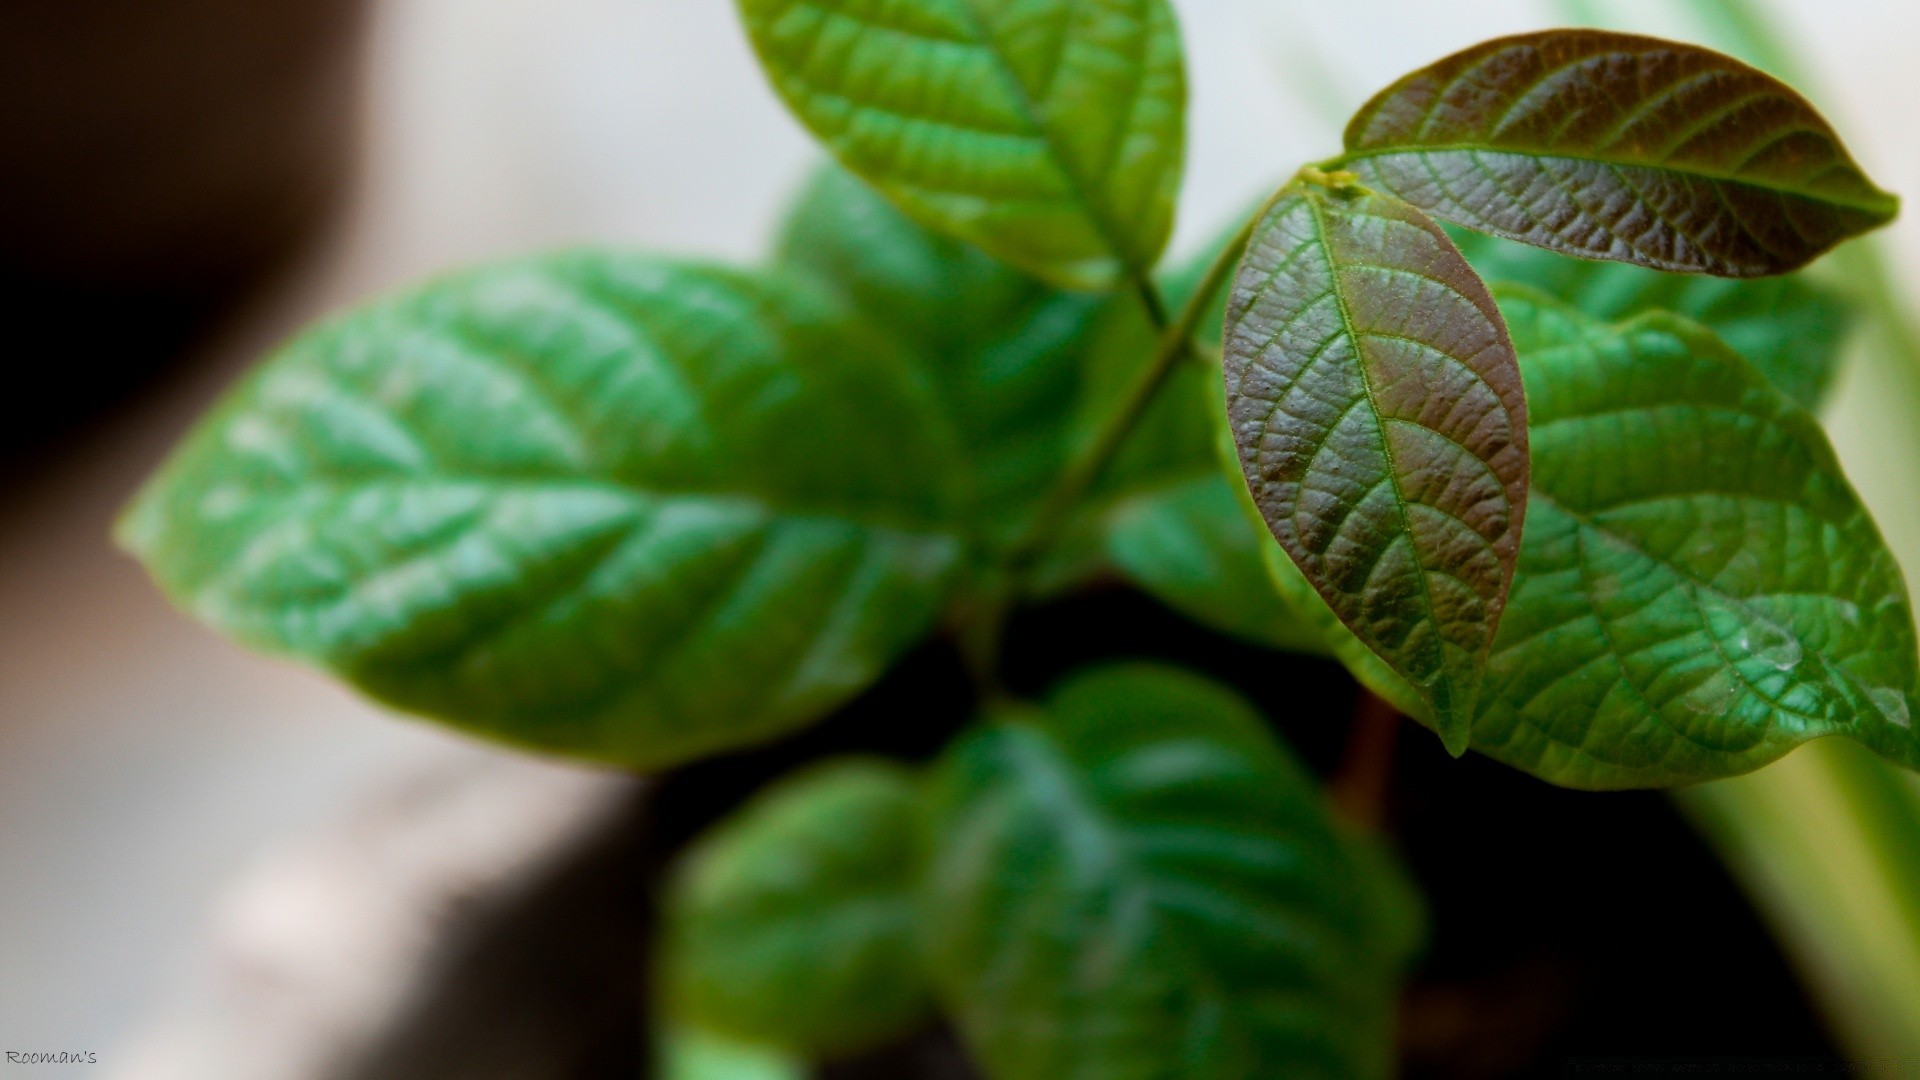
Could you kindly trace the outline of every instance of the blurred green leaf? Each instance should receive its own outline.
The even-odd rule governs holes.
[[[817,173],[792,208],[779,242],[777,260],[840,297],[870,323],[885,330],[926,367],[961,438],[970,486],[970,529],[992,541],[1007,542],[1057,478],[1069,452],[1071,407],[1080,393],[1092,329],[1113,302],[1097,296],[1060,292],[1008,267],[978,249],[929,231],[905,216],[870,187],[838,167],[826,167]]]
[[[1170,375],[1155,405],[1096,490],[1096,500],[1106,499],[1104,536],[1107,558],[1133,583],[1198,622],[1240,638],[1279,649],[1319,652],[1326,648],[1320,634],[1304,622],[1273,585],[1263,566],[1262,548],[1275,546],[1260,517],[1243,514],[1234,489],[1244,489],[1233,454],[1217,367],[1208,355]],[[1239,222],[1215,235],[1195,256],[1162,274],[1162,290],[1171,306],[1187,304],[1227,245],[1241,239]],[[1203,347],[1219,346],[1230,281],[1211,298],[1194,339]],[[1102,407],[1097,399],[1089,403],[1089,412]]]
[[[1459,247],[1484,279],[1517,283],[1544,291],[1599,320],[1615,321],[1653,310],[1668,310],[1705,326],[1757,367],[1773,384],[1805,407],[1818,409],[1832,385],[1854,316],[1844,298],[1797,273],[1749,281],[1662,272],[1623,263],[1571,258],[1544,249],[1463,230],[1449,230]]]
[[[897,766],[867,760],[843,760],[821,765],[772,787],[702,838],[684,859],[671,884],[666,914],[666,992],[674,1015],[696,1026],[815,1057],[858,1052],[911,1033],[930,1013],[915,940],[920,801],[915,779]]]
[[[1369,101],[1351,120],[1338,167],[1456,224],[1583,257],[1626,261],[1659,269],[1737,277],[1763,276],[1796,269],[1842,240],[1883,225],[1896,215],[1899,201],[1869,181],[1818,112],[1788,85],[1737,60],[1696,46],[1607,31],[1559,29],[1496,39],[1463,50],[1407,76]]]
[[[1210,357],[1184,364],[1171,374],[1117,456],[1100,477],[1078,522],[1056,545],[1054,579],[1070,584],[1109,564],[1134,585],[1200,623],[1236,637],[1277,648],[1318,651],[1324,648],[1319,635],[1303,626],[1266,577],[1259,548],[1274,543],[1258,519],[1246,519],[1236,508],[1232,489],[1242,485],[1230,451],[1223,452],[1226,424],[1218,371]],[[1093,331],[1076,430],[1084,432],[1112,410],[1116,400],[1137,379],[1155,348],[1155,330],[1136,304],[1106,307]],[[1239,227],[1227,229],[1195,256],[1162,274],[1162,290],[1171,306],[1184,305]],[[1203,319],[1195,338],[1203,345],[1218,345],[1222,315]],[[1223,314],[1226,288],[1209,305]]]
[[[1135,493],[1117,503],[1110,513],[1106,540],[1109,558],[1130,580],[1198,622],[1254,643],[1294,651],[1322,651],[1325,647],[1320,635],[1281,598],[1263,564],[1261,547],[1273,542],[1243,514],[1233,489],[1235,482],[1214,468],[1190,479]]]
[[[1012,709],[947,752],[934,791],[935,858],[927,883],[929,953],[941,995],[984,1068],[1000,1080],[1059,1077],[1157,1077],[1226,1080],[1274,1077],[1384,1077],[1390,1072],[1393,1001],[1410,934],[1382,921],[1398,902],[1368,896],[1382,884],[1379,869],[1331,824],[1316,785],[1273,739],[1260,717],[1235,695],[1188,673],[1144,665],[1086,672],[1057,689],[1042,709]]]
[[[576,252],[469,271],[351,313],[297,337],[236,390],[194,432],[127,513],[118,533],[181,606],[246,643],[324,665],[382,700],[495,738],[637,766],[656,766],[771,737],[811,720],[864,687],[933,623],[961,558],[954,440],[929,391],[882,341],[789,280],[612,253]]]
[[[1169,235],[1184,153],[1185,77],[1177,24],[1165,0],[737,0],[749,34],[775,88],[800,119],[852,171],[874,185],[915,218],[1064,288],[1103,288],[1150,271]]]
[[[1310,170],[1268,205],[1240,265],[1228,311],[1223,359],[1229,420],[1247,485],[1270,532],[1344,624],[1419,691],[1451,753],[1465,752],[1476,690],[1508,595],[1525,507],[1528,466],[1526,406],[1514,353],[1486,288],[1437,225],[1412,206]]]
[[[776,1051],[740,1043],[701,1030],[670,1027],[656,1035],[660,1045],[660,1074],[663,1080],[807,1080],[811,1072],[802,1063]]]

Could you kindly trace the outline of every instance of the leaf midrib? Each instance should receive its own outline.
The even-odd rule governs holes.
[[[1387,435],[1386,417],[1380,410],[1367,366],[1361,335],[1352,316],[1341,277],[1341,270],[1328,239],[1327,221],[1314,192],[1303,190],[1301,194],[1314,220],[1316,241],[1327,261],[1331,288],[1343,330],[1353,344],[1355,365],[1369,409],[1374,418],[1380,449],[1387,463],[1388,479],[1393,491],[1395,507],[1400,519],[1402,533],[1414,550],[1414,560],[1427,621],[1433,624],[1440,651],[1441,679],[1451,681],[1445,654],[1446,642],[1438,631],[1427,568],[1413,540],[1413,525],[1405,496],[1400,484],[1400,472]],[[1446,721],[1443,716],[1439,722],[1445,727]],[[1471,723],[1471,712],[1466,717]],[[1450,708],[1448,712],[1460,715]]]
[[[1132,245],[1123,240],[1123,234],[1109,215],[1104,204],[1091,197],[1089,184],[1060,149],[1052,126],[1044,119],[1045,114],[1008,63],[978,6],[979,0],[954,0],[985,50],[994,58],[994,69],[1011,95],[1020,114],[1041,137],[1048,150],[1048,154],[1091,223],[1128,274],[1141,278],[1145,272]]]
[[[1806,652],[1819,657],[1823,666],[1835,679],[1844,683],[1862,697],[1871,697],[1846,668],[1825,650],[1808,641],[1795,629],[1780,625],[1778,621],[1752,607],[1746,598],[1733,595],[1669,560],[1650,552],[1630,538],[1608,528],[1581,512],[1570,508],[1535,486],[1531,495],[1575,523],[1576,527],[1590,532],[1673,575],[1694,591],[1710,595],[1739,610],[1757,621],[1777,626],[1791,634],[1796,644]],[[1723,663],[1739,677],[1740,682],[1770,707],[1824,727],[1833,726],[1826,718],[1813,716],[1779,703],[1754,686],[1719,646],[1711,631],[1702,629]],[[1625,655],[1609,645],[1609,651],[1622,660]],[[1846,599],[1825,593],[1819,595],[1832,600]],[[1595,620],[1604,621],[1595,609]]]
[[[1054,797],[1034,800],[1044,815],[1050,809],[1065,812],[1046,816],[1068,819],[1077,832],[1096,834],[1106,847],[1105,858],[1123,889],[1143,895],[1148,908],[1161,922],[1152,875],[1133,857],[1128,845],[1115,838],[1125,835],[1124,823],[1114,818],[1076,772],[1055,741],[1036,725],[1029,722],[1008,723],[1016,770]],[[1193,981],[1228,1014],[1237,1014],[1236,999],[1209,964],[1200,961],[1184,938],[1156,931],[1156,935],[1177,951]]]
[[[1884,217],[1897,212],[1897,201],[1891,194],[1870,202],[1830,195],[1729,174],[1722,171],[1626,158],[1613,159],[1569,153],[1552,153],[1476,143],[1446,143],[1442,144],[1405,144],[1347,151],[1334,160],[1336,166],[1383,157],[1481,153],[1506,155],[1546,161],[1566,161],[1610,167],[1628,167],[1675,173],[1693,178],[1751,188],[1786,198],[1858,211]]]

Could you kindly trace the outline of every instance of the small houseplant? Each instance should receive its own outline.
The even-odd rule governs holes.
[[[1339,156],[1301,169],[1195,263],[1162,266],[1182,164],[1185,82],[1178,30],[1166,1],[740,0],[742,18],[777,91],[836,158],[800,195],[770,265],[743,269],[588,249],[468,270],[352,312],[298,336],[214,410],[128,511],[119,534],[182,606],[245,643],[323,665],[379,700],[513,745],[659,771],[792,735],[868,688],[914,644],[938,635],[964,659],[979,720],[924,766],[859,755],[808,763],[694,844],[671,886],[657,984],[689,1072],[734,1041],[804,1061],[843,1058],[945,1017],[989,1077],[1377,1077],[1391,1071],[1395,989],[1423,934],[1419,898],[1363,812],[1339,814],[1258,713],[1232,691],[1167,663],[1102,664],[1038,690],[1009,681],[1004,627],[1019,608],[1116,575],[1202,623],[1271,649],[1325,653],[1458,755],[1472,749],[1558,785],[1597,789],[1678,785],[1753,770],[1809,739],[1840,734],[1913,767],[1916,640],[1902,577],[1810,414],[1832,373],[1831,299],[1793,272],[1897,210],[1796,92],[1740,62],[1691,45],[1599,31],[1554,31],[1486,42],[1403,78],[1355,115]]]

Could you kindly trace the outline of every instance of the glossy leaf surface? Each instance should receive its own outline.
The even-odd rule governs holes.
[[[1210,359],[1177,364],[1094,483],[1085,502],[1051,550],[1038,574],[1042,595],[1079,585],[1101,574],[1119,570],[1108,556],[1111,513],[1119,504],[1152,490],[1166,490],[1206,476],[1225,475],[1217,447],[1217,432],[1223,424],[1219,378]],[[1141,379],[1158,348],[1160,333],[1134,297],[1116,294],[1099,311],[1088,331],[1080,388],[1068,425],[1073,445],[1085,447],[1095,437]],[[1178,311],[1192,293],[1204,268],[1219,249],[1217,244],[1197,258],[1181,262],[1161,274],[1158,283],[1167,308]],[[1135,578],[1132,584],[1157,592],[1155,584]],[[1195,339],[1205,339],[1209,323],[1203,319]],[[1179,604],[1163,593],[1160,599]],[[1211,328],[1217,342],[1218,323]]]
[[[1488,41],[1446,58],[1382,91],[1352,118],[1340,167],[1453,223],[1575,255],[1625,261],[1660,269],[1743,277],[1781,273],[1801,266],[1839,241],[1884,224],[1897,212],[1898,201],[1868,181],[1824,119],[1789,86],[1735,59],[1691,45],[1597,30],[1554,30]]]
[[[779,1052],[744,1044],[697,1029],[671,1028],[655,1034],[659,1060],[655,1075],[664,1080],[805,1080],[811,1074],[804,1063]]]
[[[1139,666],[1098,670],[1069,680],[1042,709],[1008,713],[949,751],[934,791],[937,851],[928,882],[930,956],[943,999],[987,1073],[1004,1080],[1135,1077],[1231,1080],[1271,1077],[1380,1077],[1388,1072],[1390,1013],[1407,936],[1400,922],[1388,927],[1384,878],[1331,826],[1315,783],[1275,743],[1260,718],[1236,696],[1187,673]]]
[[[780,241],[777,260],[840,297],[869,322],[885,331],[926,368],[960,437],[968,483],[969,526],[988,540],[1003,540],[1022,525],[1033,504],[1053,485],[1070,449],[1072,406],[1081,392],[1083,367],[1095,327],[1113,304],[1103,298],[1055,290],[966,244],[946,238],[910,220],[867,185],[838,167],[820,169],[793,207]]]
[[[1268,575],[1260,548],[1272,541],[1241,512],[1234,488],[1237,482],[1217,467],[1196,473],[1192,479],[1140,491],[1117,503],[1109,513],[1106,534],[1107,555],[1128,579],[1196,621],[1253,643],[1294,651],[1322,651],[1322,637],[1284,601]]]
[[[120,535],[181,606],[246,643],[327,666],[387,702],[510,741],[636,765],[655,765],[769,737],[811,719],[863,687],[928,627],[942,604],[962,546],[947,530],[955,511],[952,438],[928,391],[885,343],[847,323],[839,308],[783,280],[618,254],[576,253],[481,268],[368,307],[300,336],[236,390],[180,449],[123,520]]]
[[[1534,422],[1534,488],[1519,577],[1493,656],[1474,733],[1477,748],[1559,783],[1597,787],[1673,784],[1750,771],[1812,737],[1843,733],[1908,766],[1920,764],[1920,738],[1912,728],[1917,649],[1907,594],[1897,565],[1841,471],[1818,424],[1711,334],[1677,317],[1651,314],[1616,326],[1595,323],[1534,293],[1501,292],[1522,357]]]
[[[768,790],[699,841],[675,876],[667,905],[668,946],[667,993],[674,1012],[698,1026],[814,1057],[853,1053],[910,1033],[927,1016],[928,1002],[916,946],[920,795],[914,778],[895,765],[857,760],[824,764]]]
[[[1453,237],[1483,279],[1511,282],[1543,290],[1597,320],[1616,321],[1653,310],[1668,310],[1705,326],[1758,368],[1774,385],[1808,408],[1818,408],[1834,381],[1853,318],[1844,298],[1796,273],[1755,280],[1738,280],[1661,272],[1623,263],[1577,259],[1539,248],[1462,230]]]
[[[1464,751],[1479,674],[1507,597],[1525,509],[1527,470],[1526,406],[1513,351],[1490,295],[1438,226],[1407,204],[1353,187],[1296,180],[1270,206],[1250,242],[1229,303],[1223,360],[1230,425],[1253,500],[1274,537],[1345,624],[1420,691],[1450,749]]]
[[[1232,489],[1242,486],[1231,450],[1220,453],[1225,423],[1219,380],[1211,359],[1195,359],[1172,372],[1120,451],[1098,480],[1077,522],[1055,546],[1049,589],[1079,584],[1108,568],[1198,623],[1251,642],[1287,649],[1324,649],[1317,634],[1302,626],[1266,578],[1259,547],[1271,544],[1264,526],[1239,514]],[[1137,381],[1157,346],[1157,333],[1135,302],[1116,302],[1102,307],[1088,335],[1080,399],[1071,428],[1083,440],[1117,406],[1119,398]],[[1184,306],[1227,239],[1222,239],[1162,275],[1161,288],[1169,308]],[[1203,318],[1195,337],[1205,345],[1219,342],[1220,318]],[[1224,308],[1226,290],[1223,286],[1214,309]]]
[[[1123,451],[1101,492],[1113,501],[1103,524],[1107,558],[1128,580],[1197,622],[1244,640],[1290,651],[1324,652],[1323,637],[1286,602],[1267,574],[1262,550],[1274,544],[1259,516],[1244,513],[1240,505],[1246,495],[1227,425],[1219,382],[1210,359],[1195,359],[1169,377],[1158,401]],[[1192,258],[1163,275],[1162,289],[1170,307],[1186,305],[1228,243],[1240,240],[1236,222]],[[1218,348],[1231,280],[1210,299],[1194,337],[1200,345]]]
[[[1521,354],[1535,426],[1533,495],[1512,598],[1491,656],[1474,726],[1472,747],[1551,782],[1585,788],[1670,786],[1749,772],[1813,737],[1847,734],[1901,765],[1920,766],[1920,739],[1913,733],[1914,633],[1905,588],[1893,559],[1840,471],[1816,422],[1709,332],[1676,316],[1655,314],[1618,324],[1599,323],[1535,291],[1501,285],[1499,295]],[[1415,691],[1363,648],[1325,608],[1307,604],[1297,571],[1284,562],[1273,567],[1281,587],[1358,679],[1411,715],[1431,721]]]
[[[738,0],[749,35],[777,90],[805,125],[845,164],[916,218],[1063,287],[1096,288],[1151,269],[1169,235],[1184,151],[1185,78],[1177,25],[1166,0]]]

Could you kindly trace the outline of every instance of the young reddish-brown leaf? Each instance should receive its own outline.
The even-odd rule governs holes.
[[[1744,277],[1781,273],[1799,267],[1838,242],[1891,221],[1899,201],[1871,183],[1818,112],[1789,86],[1735,59],[1698,47],[1646,37],[1590,30],[1555,30],[1498,39],[1461,51],[1403,79],[1374,97],[1350,122],[1341,167],[1439,217],[1469,227],[1578,256],[1618,260],[1666,270]]]
[[[1484,285],[1438,226],[1410,204],[1354,186],[1350,177],[1309,172],[1286,188],[1262,215],[1238,272],[1227,313],[1224,364],[1229,414],[1245,477],[1262,516],[1280,544],[1344,623],[1428,700],[1447,747],[1464,752],[1477,684],[1512,581],[1528,483],[1526,411],[1520,374],[1505,327]]]

